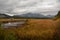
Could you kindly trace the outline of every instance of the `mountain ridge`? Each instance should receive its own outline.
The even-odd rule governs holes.
[[[0,18],[53,18],[55,16],[49,15],[45,16],[41,14],[37,13],[28,13],[19,15],[9,16],[10,15],[0,13]]]

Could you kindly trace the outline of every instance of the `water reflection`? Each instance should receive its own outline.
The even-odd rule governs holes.
[[[23,21],[19,22],[11,22],[2,24],[3,28],[8,28],[20,26],[26,23]]]

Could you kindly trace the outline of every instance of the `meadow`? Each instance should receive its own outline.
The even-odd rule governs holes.
[[[0,23],[0,25],[0,40],[60,40],[60,16],[59,15],[54,19],[27,19],[26,23],[22,26],[20,26],[16,28],[17,27],[9,28],[3,28],[1,25]],[[16,20],[16,19],[11,20],[13,19],[9,20],[11,19],[6,20],[8,19],[0,19],[0,22],[1,23],[3,22],[1,21],[11,21],[9,22],[14,21]],[[17,22],[18,21],[22,19],[17,19]],[[25,20],[24,18],[23,20]],[[60,13],[59,12],[59,14],[60,14]]]

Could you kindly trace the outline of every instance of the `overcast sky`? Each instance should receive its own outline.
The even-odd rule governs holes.
[[[16,15],[28,13],[30,12],[31,13],[39,13],[45,15],[56,15],[59,10],[60,10],[60,5],[59,7],[60,1],[60,0],[0,0],[0,12],[3,13],[7,14],[11,16]],[[50,12],[51,12],[51,13],[50,14]]]

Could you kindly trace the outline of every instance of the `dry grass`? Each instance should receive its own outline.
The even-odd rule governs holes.
[[[49,40],[47,39],[53,40],[54,33],[56,32],[57,24],[58,26],[58,21],[56,21],[49,19],[31,19],[28,21],[28,25],[27,25],[23,28],[18,28],[18,32],[17,30],[19,36],[24,38],[24,37],[28,38],[28,37],[33,39],[35,36],[38,40],[39,37],[39,40],[41,39],[42,40]]]
[[[17,36],[17,40],[55,40],[56,31],[58,26],[58,22],[59,22],[59,20],[52,20],[52,19],[28,19],[27,24],[22,27],[18,27],[18,28],[4,29],[5,31],[4,32],[7,35],[8,34],[9,35],[9,33],[11,33],[11,32],[14,33],[15,36]],[[7,36],[8,37],[8,36]],[[16,37],[15,38],[16,38]]]

